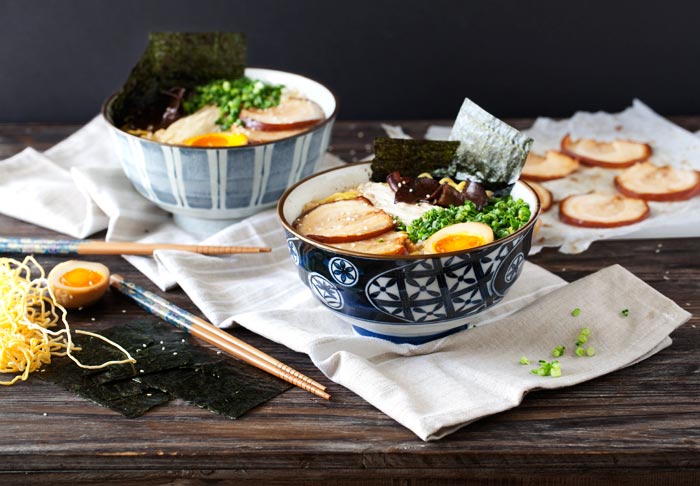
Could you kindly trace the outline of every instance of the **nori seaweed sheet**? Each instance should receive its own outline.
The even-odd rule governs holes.
[[[130,418],[138,417],[151,408],[174,398],[180,398],[231,418],[237,418],[249,410],[287,390],[291,385],[240,361],[226,358],[207,348],[194,344],[187,333],[162,322],[147,320],[110,328],[98,333],[124,346],[137,360],[136,364],[113,365],[103,369],[91,370],[80,368],[68,358],[57,358],[38,375],[41,379],[52,382],[87,399],[116,411]],[[101,339],[76,334],[73,341],[83,349],[74,354],[84,364],[99,364],[106,361],[123,359],[123,354]]]
[[[111,106],[110,115],[116,126],[130,125],[135,128],[145,128],[149,125],[157,125],[171,98],[163,93],[175,87],[191,88],[218,79],[235,79],[243,76],[246,63],[247,42],[245,33],[208,32],[198,33],[172,32],[149,33],[148,44],[142,56],[130,73],[126,81]]]
[[[371,163],[372,173],[372,182],[385,182],[389,173],[397,171],[403,176],[415,177],[424,172],[432,173],[437,170],[447,167],[452,163],[459,145],[458,141],[440,141],[384,138],[375,138],[374,143],[375,157]]]
[[[150,388],[156,388],[186,401],[233,419],[238,418],[251,408],[266,401],[281,392],[278,380],[267,380],[269,375],[255,368],[248,368],[244,369],[230,366],[224,362],[217,362],[199,365],[192,368],[169,370],[160,373],[141,376],[134,378],[140,383]],[[226,390],[226,393],[211,393],[212,389]]]
[[[492,190],[498,195],[507,195],[519,177],[531,147],[533,140],[490,114],[466,97],[448,139],[460,142],[455,161],[449,168],[450,175],[460,180],[468,179],[480,183],[484,188]]]

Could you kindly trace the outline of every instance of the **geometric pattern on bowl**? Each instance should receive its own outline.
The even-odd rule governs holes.
[[[525,260],[521,251],[516,252],[521,256],[512,261],[508,258],[521,239],[521,237],[510,245],[498,247],[476,260],[470,254],[416,261],[398,268],[391,269],[373,278],[366,287],[367,298],[375,308],[389,315],[411,322],[431,322],[448,320],[475,314],[502,298],[504,289],[502,284],[490,285],[491,280],[512,282],[518,274]],[[508,266],[502,270],[502,262],[509,260]],[[492,275],[494,267],[498,268],[496,275]],[[500,276],[500,272],[507,272],[507,275]]]
[[[483,247],[444,256],[429,255],[401,256],[377,256],[333,248],[297,234],[290,223],[300,214],[307,202],[367,181],[369,175],[367,163],[344,166],[318,174],[293,187],[280,200],[278,211],[285,230],[289,252],[302,282],[310,288],[313,295],[338,317],[349,323],[358,334],[375,337],[398,343],[420,344],[472,327],[476,315],[500,302],[520,275],[530,248],[539,206],[535,193],[525,184],[517,182],[513,189],[513,196],[523,198],[531,206],[532,219],[516,233]]]

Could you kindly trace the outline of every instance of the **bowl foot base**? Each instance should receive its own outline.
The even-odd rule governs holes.
[[[208,219],[200,218],[178,214],[174,214],[173,217],[175,223],[181,228],[199,237],[208,237],[242,220],[244,218],[232,219]]]

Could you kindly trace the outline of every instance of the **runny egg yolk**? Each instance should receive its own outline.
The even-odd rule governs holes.
[[[231,147],[247,145],[248,140],[245,134],[241,133],[231,133],[215,132],[192,137],[184,141],[184,145],[196,147]]]
[[[468,223],[461,223],[445,227],[434,234],[427,239],[424,245],[424,253],[446,253],[469,249],[481,246],[494,241],[494,237],[492,229],[484,223],[470,222]]]
[[[60,283],[68,287],[74,287],[78,288],[83,287],[89,287],[101,282],[104,278],[100,273],[84,268],[75,268],[63,274],[59,279]]]

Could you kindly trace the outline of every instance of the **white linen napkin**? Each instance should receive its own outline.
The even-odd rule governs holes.
[[[106,241],[165,242],[187,244],[201,243],[208,244],[209,240],[189,233],[173,223],[172,216],[138,194],[124,174],[114,153],[107,124],[101,116],[97,116],[76,132],[42,154],[31,147],[12,157],[0,162],[0,213],[78,238],[84,238],[107,228]],[[163,290],[173,287],[175,283],[171,276],[151,257],[125,256],[127,260]],[[328,154],[320,164],[319,170],[343,163],[338,157]]]
[[[233,226],[213,237],[211,243],[272,246],[272,253],[217,258],[183,252],[159,251],[157,258],[212,323],[224,327],[237,323],[260,335],[308,355],[325,376],[350,389],[425,440],[438,439],[479,418],[517,406],[526,392],[540,388],[556,388],[576,384],[635,363],[670,344],[669,333],[689,318],[689,314],[619,266],[613,266],[567,286],[562,279],[533,264],[527,262],[521,276],[501,303],[473,319],[479,327],[422,345],[394,344],[383,340],[355,335],[349,326],[316,300],[302,283],[288,255],[284,236],[274,213],[268,210]],[[540,377],[529,373],[532,367],[518,364],[524,354],[535,364],[539,358],[550,360],[553,347],[564,344],[570,351],[579,332],[586,326],[591,329],[590,343],[599,353],[592,358],[562,357],[562,378]],[[628,318],[619,314],[623,306],[631,310]],[[583,310],[577,318],[570,314],[576,306]]]
[[[636,99],[630,107],[619,113],[598,113],[578,112],[571,118],[557,121],[542,117],[538,118],[531,128],[523,131],[534,139],[532,151],[541,154],[550,149],[559,150],[561,139],[569,132],[574,139],[585,137],[601,140],[628,139],[652,144],[653,152],[650,161],[661,165],[671,165],[686,169],[700,170],[700,139],[692,133],[674,124],[656,113],[641,101]],[[603,229],[578,228],[559,222],[557,205],[542,215],[542,226],[530,253],[536,253],[544,247],[558,247],[562,253],[579,253],[585,251],[592,242],[603,239],[624,237],[645,238],[689,236],[700,236],[700,198],[693,198],[687,201],[671,202],[649,202],[651,213],[647,219],[637,224],[617,228]],[[552,193],[555,204],[568,195],[585,193],[594,190],[611,193],[617,192],[612,180],[621,170],[582,166],[577,172],[565,178],[540,183]],[[426,139],[447,140],[451,127],[430,126],[425,135]]]

